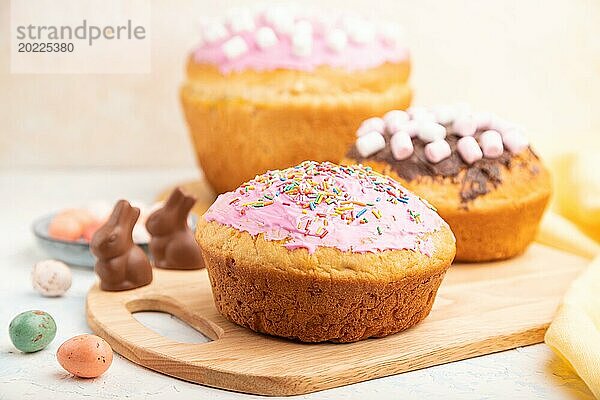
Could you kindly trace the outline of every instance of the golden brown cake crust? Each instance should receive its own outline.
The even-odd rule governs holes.
[[[408,86],[409,62],[389,63],[363,71],[349,71],[323,66],[311,72],[286,70],[264,71],[247,71],[222,75],[215,66],[196,64],[190,59],[188,63],[188,79],[179,92],[198,159],[208,181],[218,194],[233,189],[242,183],[267,170],[287,167],[308,159],[319,161],[340,159],[354,139],[354,131],[363,119],[393,109],[405,109],[410,103],[412,93]]]
[[[350,342],[372,337],[385,336],[411,327],[428,315],[441,281],[455,254],[454,237],[446,226],[431,234],[436,248],[431,257],[416,252],[404,250],[390,250],[374,253],[350,253],[331,248],[319,247],[312,255],[305,249],[288,250],[279,242],[266,240],[260,235],[255,237],[215,222],[207,222],[202,219],[197,228],[196,237],[202,249],[211,281],[215,303],[222,314],[234,322],[259,332],[311,342],[327,341]]]
[[[505,259],[522,253],[534,239],[539,223],[551,194],[551,181],[549,173],[537,156],[529,149],[521,154],[512,157],[510,167],[500,166],[501,182],[489,192],[465,203],[461,199],[460,194],[464,171],[455,177],[442,177],[422,176],[413,180],[402,179],[387,163],[362,160],[362,164],[370,166],[375,170],[390,176],[414,193],[426,199],[437,208],[440,215],[450,226],[455,235],[457,243],[456,261],[476,262]],[[352,165],[357,161],[346,158],[340,164]]]

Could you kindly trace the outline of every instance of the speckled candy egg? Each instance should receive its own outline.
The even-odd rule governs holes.
[[[108,369],[112,362],[113,356],[113,351],[109,344],[104,340],[96,335],[84,334],[72,338],[63,343],[59,348],[57,354],[58,361],[63,368],[74,375],[83,378],[94,378],[100,376]]]
[[[32,284],[35,290],[44,296],[49,297],[54,297],[63,295],[71,286],[72,280],[72,275],[68,266],[60,261],[52,260],[45,260],[37,263],[34,267],[31,274]]]
[[[56,325],[54,320],[48,313],[37,310],[33,310],[24,312],[16,316],[11,322],[9,326],[9,335],[15,347],[21,351],[27,353],[35,352],[44,349],[54,338],[56,334]]]

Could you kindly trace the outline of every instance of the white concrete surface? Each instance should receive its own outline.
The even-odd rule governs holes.
[[[70,205],[81,204],[93,199],[122,197],[151,201],[157,192],[169,184],[196,177],[195,169],[179,170],[143,170],[15,171],[0,171],[0,400],[54,399],[64,400],[87,398],[96,399],[254,399],[259,397],[219,390],[177,380],[140,367],[117,355],[106,375],[90,380],[77,379],[71,376],[57,364],[55,353],[61,343],[74,335],[91,332],[85,321],[84,306],[86,291],[96,278],[90,269],[73,268],[73,286],[65,297],[50,299],[39,296],[31,287],[29,274],[34,263],[46,256],[35,246],[29,225],[36,216]],[[583,383],[545,345],[541,344],[357,384],[298,397],[302,399],[421,399],[425,398],[468,399],[593,399],[592,395]],[[11,344],[8,335],[8,324],[17,313],[30,309],[42,309],[54,316],[58,326],[57,336],[47,349],[33,354],[21,354]],[[203,340],[201,335],[174,319],[152,314],[140,316],[140,320],[159,332],[182,341]]]

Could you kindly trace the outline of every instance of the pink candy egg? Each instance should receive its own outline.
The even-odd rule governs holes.
[[[53,218],[48,227],[48,233],[50,237],[60,240],[73,241],[78,240],[82,236],[84,228],[79,219],[71,215],[59,214]]]
[[[111,365],[113,358],[113,351],[109,344],[103,339],[97,336],[88,334],[84,334],[72,338],[63,343],[59,348],[57,352],[57,357],[58,361],[63,368],[74,375],[83,378],[94,378],[103,374]]]
[[[84,230],[83,231],[82,236],[85,241],[90,242],[93,236],[99,228],[103,225],[105,221],[94,221],[94,222],[86,226]]]
[[[88,227],[97,224],[97,218],[90,211],[83,209],[67,209],[57,214],[50,223],[48,229],[48,233],[52,238],[60,240],[73,241],[80,240],[88,228]]]

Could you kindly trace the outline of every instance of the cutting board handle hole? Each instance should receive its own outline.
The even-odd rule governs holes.
[[[191,343],[200,343],[219,339],[224,333],[223,329],[214,323],[191,311],[171,297],[158,295],[158,297],[141,298],[132,300],[126,303],[126,307],[133,317],[148,328],[168,338],[179,341],[184,343],[189,342],[189,338],[194,338]],[[177,332],[187,330],[187,333],[181,333],[188,340],[179,340],[174,337],[179,336]]]
[[[133,317],[144,326],[164,337],[180,343],[205,343],[213,340],[206,336],[183,321],[175,316],[166,312],[154,311],[140,311],[132,314]]]

